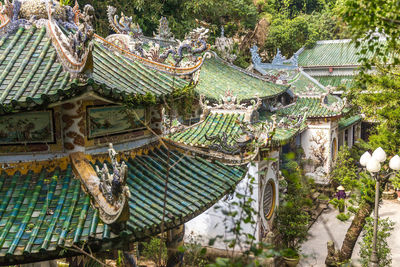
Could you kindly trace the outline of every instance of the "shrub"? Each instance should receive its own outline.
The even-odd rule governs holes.
[[[165,266],[167,258],[167,249],[165,244],[166,243],[161,241],[161,239],[157,237],[153,237],[149,242],[143,243],[144,248],[143,252],[143,256],[148,260],[149,260],[153,261],[156,265],[158,267]],[[161,248],[161,259],[160,256],[160,246]]]

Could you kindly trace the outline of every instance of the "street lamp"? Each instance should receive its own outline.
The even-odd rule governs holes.
[[[385,151],[380,147],[373,152],[372,157],[369,152],[365,152],[360,158],[360,164],[367,169],[376,180],[375,204],[374,217],[374,222],[373,243],[373,247],[372,254],[370,260],[370,267],[378,267],[377,244],[377,238],[378,216],[379,192],[380,185],[380,181],[378,173],[381,169],[381,164],[385,161],[387,157]],[[394,171],[400,171],[400,157],[396,154],[389,162],[389,167]],[[390,173],[385,176],[388,177],[392,174]]]

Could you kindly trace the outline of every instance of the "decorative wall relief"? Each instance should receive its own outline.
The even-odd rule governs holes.
[[[53,122],[53,113],[50,109],[46,111],[38,111],[23,113],[19,113],[8,115],[0,116],[0,144],[17,144],[48,143],[52,143],[56,140],[54,139]]]
[[[135,114],[135,117],[130,116],[124,111],[124,107],[120,106],[103,106],[101,107],[87,107],[88,138],[93,138],[110,135],[122,133],[145,128],[144,124],[142,124],[146,122],[146,113],[144,108],[138,109],[133,110],[131,113]]]

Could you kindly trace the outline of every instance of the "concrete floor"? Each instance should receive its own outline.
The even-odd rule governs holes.
[[[339,221],[336,217],[338,211],[330,207],[318,218],[309,231],[310,237],[302,246],[302,253],[305,254],[299,265],[303,267],[321,267],[325,266],[324,262],[327,254],[327,242],[330,240],[334,240],[336,249],[341,246],[345,235],[348,228],[351,223],[351,218],[346,222]],[[384,200],[380,208],[379,213],[382,218],[390,217],[391,220],[397,224],[394,225],[394,229],[388,240],[392,255],[392,266],[400,266],[400,239],[398,238],[400,235],[400,202],[396,200]],[[354,266],[361,266],[358,262],[359,256],[359,246],[357,242],[352,259]],[[361,237],[360,235],[359,242]]]

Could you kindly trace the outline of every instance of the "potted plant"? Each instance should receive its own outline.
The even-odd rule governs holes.
[[[279,207],[275,221],[275,227],[279,235],[282,242],[282,247],[281,254],[287,266],[292,267],[296,266],[300,259],[299,249],[302,242],[306,241],[308,226],[309,214],[303,210],[303,205],[298,204],[304,202],[300,199],[295,199],[300,197],[293,196],[292,198],[284,203]]]

